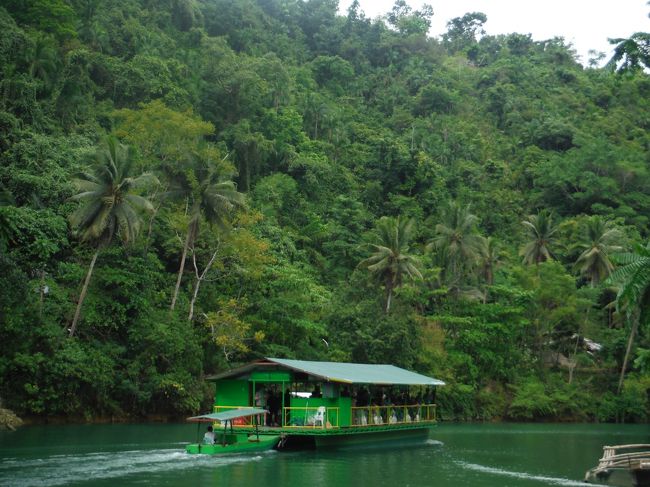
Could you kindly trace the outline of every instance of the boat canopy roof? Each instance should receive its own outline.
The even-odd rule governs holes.
[[[234,378],[258,369],[271,367],[289,369],[307,374],[315,378],[326,381],[350,384],[397,385],[413,385],[440,386],[445,384],[443,381],[391,365],[381,364],[365,364],[334,362],[308,361],[275,358],[268,358],[210,377],[211,380]]]
[[[215,413],[211,413],[187,418],[188,421],[199,422],[229,421],[236,419],[268,413],[265,409],[257,408],[242,408],[240,409],[234,409]]]

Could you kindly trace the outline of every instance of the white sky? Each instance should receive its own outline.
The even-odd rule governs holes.
[[[612,49],[606,38],[628,37],[633,33],[641,31],[646,32],[650,31],[650,20],[648,16],[650,8],[646,0],[429,0],[424,2],[420,0],[406,0],[415,11],[425,2],[433,6],[434,14],[430,35],[436,37],[447,31],[446,25],[449,20],[469,12],[484,12],[488,19],[484,27],[486,33],[492,35],[512,33],[532,34],[533,40],[544,40],[557,36],[564,37],[567,43],[572,43],[583,63],[587,64],[589,49],[605,52],[609,59]],[[367,17],[373,18],[390,12],[395,0],[358,0]],[[339,0],[339,9],[341,14],[345,14],[352,0]]]

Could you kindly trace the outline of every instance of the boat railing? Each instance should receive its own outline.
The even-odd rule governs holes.
[[[319,406],[317,407],[285,407],[284,412],[283,425],[287,428],[339,428],[339,407],[331,407]]]
[[[436,420],[436,404],[412,404],[409,405],[351,407],[350,427],[354,427],[429,422]],[[340,407],[311,406],[313,407],[284,407],[282,414],[282,426],[289,428],[340,428]],[[233,420],[232,427],[250,427],[255,426],[255,420],[252,416]],[[249,405],[233,406],[216,405],[213,409],[215,413],[237,409],[251,408]]]
[[[650,444],[630,444],[628,445],[604,446],[603,456],[599,461],[597,469],[620,468],[630,468],[635,467],[641,464],[650,462]]]
[[[352,426],[364,426],[413,423],[436,420],[436,404],[413,404],[411,405],[373,406],[361,407],[352,407]]]

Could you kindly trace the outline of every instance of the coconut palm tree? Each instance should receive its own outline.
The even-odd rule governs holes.
[[[129,148],[121,144],[114,137],[108,137],[96,153],[96,165],[92,173],[86,172],[80,174],[73,182],[80,192],[69,199],[83,203],[68,218],[82,241],[90,243],[96,247],[81,292],[69,333],[70,337],[74,335],[96,261],[100,250],[111,243],[114,237],[118,235],[125,244],[131,242],[136,238],[142,222],[140,215],[141,211],[149,211],[154,208],[147,199],[134,193],[140,188],[157,180],[151,174],[145,174],[135,177],[130,176],[132,164],[132,154]]]
[[[620,73],[628,71],[635,71],[650,67],[650,33],[640,32],[632,34],[631,38],[624,38],[608,39],[609,43],[616,46],[612,57],[608,62],[605,67],[613,71]]]
[[[492,237],[482,238],[481,236],[479,248],[478,246],[480,276],[488,286],[494,284],[494,272],[497,266],[501,263],[502,252],[496,241]]]
[[[187,206],[189,220],[183,247],[178,274],[170,309],[174,310],[177,299],[184,270],[188,249],[192,247],[200,232],[200,225],[202,217],[210,224],[214,224],[221,228],[225,228],[227,215],[236,207],[245,207],[244,195],[237,191],[234,182],[230,180],[231,173],[209,158],[197,153],[192,156],[187,167],[180,174],[176,174],[171,178],[173,186],[168,196],[184,200]]]
[[[503,253],[500,247],[493,237],[482,238],[481,236],[478,251],[478,266],[479,278],[482,279],[485,284],[483,295],[483,303],[487,302],[489,289],[488,288],[494,284],[494,273],[496,269],[502,262]]]
[[[589,218],[585,223],[581,241],[575,247],[582,250],[581,254],[576,261],[575,266],[582,276],[589,279],[592,288],[610,275],[614,268],[609,256],[615,252],[620,252],[624,249],[620,244],[623,237],[622,232],[610,221],[606,221],[601,217],[596,215]]]
[[[25,61],[27,65],[29,75],[34,78],[38,78],[42,80],[45,88],[48,89],[53,85],[53,75],[57,72],[58,64],[58,55],[56,49],[56,41],[51,37],[42,33],[38,33],[31,37],[29,46],[25,51]]]
[[[556,234],[559,227],[553,224],[553,219],[551,213],[546,210],[542,210],[536,215],[531,215],[521,223],[527,228],[528,243],[521,249],[520,254],[523,258],[524,264],[538,264],[545,261],[554,259],[555,257],[551,249],[557,242]]]
[[[482,237],[478,233],[476,226],[478,222],[478,217],[470,212],[470,205],[462,206],[455,202],[451,202],[442,212],[442,222],[436,225],[435,229],[436,235],[426,246],[427,250],[439,250],[443,252],[447,263],[445,269],[448,276],[455,280],[460,279],[463,271],[474,266],[478,260]]]
[[[369,244],[374,251],[372,255],[359,263],[359,267],[364,267],[377,276],[380,281],[384,283],[386,294],[385,312],[389,313],[394,289],[402,285],[404,278],[423,278],[418,268],[420,264],[417,258],[409,253],[409,242],[412,236],[414,220],[405,220],[398,218],[382,217],[377,225],[376,243]]]
[[[619,266],[610,276],[607,282],[618,286],[618,292],[616,298],[616,306],[618,310],[625,310],[628,322],[631,326],[629,337],[619,379],[618,392],[622,389],[625,372],[636,333],[640,323],[647,323],[650,319],[650,240],[645,247],[637,245],[633,253],[614,254],[613,258]]]

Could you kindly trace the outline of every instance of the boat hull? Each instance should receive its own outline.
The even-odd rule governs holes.
[[[337,434],[324,436],[324,435],[315,436],[315,442],[316,448],[351,448],[359,446],[377,446],[379,447],[397,442],[416,443],[425,441],[429,438],[430,428],[415,428],[413,429],[379,430],[377,429],[364,432],[356,432],[353,434]]]
[[[599,470],[593,469],[587,472],[585,478],[585,482],[620,487],[650,487],[650,469],[641,469],[611,468],[604,470]]]
[[[237,441],[226,445],[218,444],[190,444],[186,446],[186,452],[190,454],[219,455],[234,454],[238,454],[271,450],[277,446],[280,440],[280,435],[260,435],[259,441],[246,435],[238,435]]]

